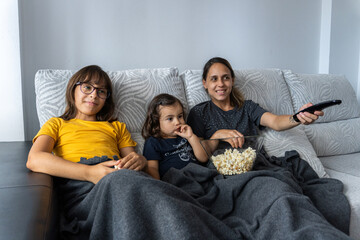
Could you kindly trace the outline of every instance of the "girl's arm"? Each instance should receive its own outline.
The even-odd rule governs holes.
[[[192,148],[196,158],[201,162],[207,162],[208,160],[208,156],[204,149],[203,148],[200,142],[200,140],[193,132],[190,126],[185,124],[183,125],[182,125],[179,131],[180,132],[174,132],[178,135],[182,137],[187,139]]]
[[[159,164],[157,160],[148,160],[146,172],[151,176],[156,179],[160,179],[159,171],[158,166],[159,168]]]
[[[314,114],[313,114],[306,112],[298,114],[297,116],[300,121],[301,122],[297,122],[293,119],[293,115],[276,115],[269,112],[264,113],[261,118],[260,123],[262,125],[270,128],[274,130],[279,131],[286,130],[294,127],[297,126],[302,123],[302,124],[307,125],[312,123],[317,120],[319,116],[323,116],[325,114],[321,111],[315,111]],[[300,110],[313,105],[309,103],[301,107]]]
[[[109,161],[99,164],[93,166],[71,162],[60,157],[53,155],[52,153],[55,143],[54,139],[47,135],[40,135],[36,140],[31,148],[28,156],[28,160],[26,164],[27,168],[35,172],[45,173],[54,176],[72,179],[93,182],[95,185],[102,177],[116,170],[110,167],[116,165],[116,161]]]

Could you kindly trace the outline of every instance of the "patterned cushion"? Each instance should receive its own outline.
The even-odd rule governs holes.
[[[305,132],[313,146],[318,156],[326,156],[346,154],[360,152],[360,143],[358,139],[360,135],[360,118],[351,119],[338,121],[327,123],[315,124],[309,125],[305,127]]]
[[[295,150],[297,151],[302,159],[308,162],[311,167],[315,170],[319,177],[328,177],[328,176],[320,160],[317,156],[315,151],[312,146],[304,132],[304,125],[299,126],[285,131],[278,132],[271,129],[266,129],[261,133],[264,137],[264,147],[267,153],[271,156],[282,157],[286,151]]]
[[[235,86],[239,88],[244,95],[246,99],[250,99],[257,103],[265,109],[276,114],[292,114],[293,110],[289,91],[283,77],[281,69],[260,69],[254,70],[234,70],[235,74]],[[210,99],[202,84],[202,71],[198,70],[187,70],[180,75],[184,82],[186,95],[190,109],[197,104]],[[268,101],[272,99],[275,101]]]
[[[161,68],[159,69],[139,69],[119,71],[109,71],[108,73],[113,84],[113,96],[116,107],[115,113],[119,120],[126,123],[128,129],[132,134],[135,140],[139,142],[138,151],[142,152],[142,145],[141,128],[146,115],[147,108],[149,103],[155,95],[162,93],[168,93],[178,97],[187,111],[187,106],[183,84],[179,77],[178,68]],[[37,110],[41,127],[49,118],[61,115],[65,109],[65,92],[68,81],[75,72],[68,70],[40,70],[36,73],[35,80],[35,86]]]
[[[324,110],[325,115],[318,119],[317,123],[323,122],[327,122],[359,117],[360,115],[360,109],[355,92],[348,80],[343,75],[321,74],[297,74],[287,70],[283,72],[285,79],[289,87],[294,106],[294,111],[298,111],[305,103],[311,102],[315,104],[324,101],[336,99],[342,100],[342,104],[340,105],[325,109]]]

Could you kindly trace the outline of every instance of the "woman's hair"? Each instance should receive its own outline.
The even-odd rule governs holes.
[[[161,136],[160,133],[160,112],[159,110],[160,106],[169,106],[173,105],[177,103],[184,109],[182,104],[179,99],[169,94],[159,94],[153,98],[148,107],[146,118],[142,129],[142,136],[146,139],[152,136],[153,137],[159,138]],[[184,113],[184,119],[185,117],[185,111]]]
[[[204,65],[202,77],[203,81],[206,81],[208,74],[209,71],[212,65],[216,63],[220,63],[224,65],[230,70],[231,76],[234,80],[235,79],[235,75],[233,70],[230,64],[226,59],[219,57],[215,57],[211,59]],[[233,86],[230,95],[230,101],[232,105],[240,107],[244,104],[244,97],[240,90]]]
[[[77,82],[92,82],[95,84],[104,84],[110,95],[106,100],[104,105],[102,109],[96,114],[97,121],[107,121],[111,122],[117,120],[113,115],[115,110],[115,105],[112,96],[112,84],[110,79],[107,73],[100,68],[99,66],[95,65],[91,65],[83,68],[76,72],[70,79],[67,86],[66,93],[66,103],[67,105],[64,113],[59,117],[65,120],[69,120],[75,118],[77,113],[77,109],[75,105],[75,90]]]

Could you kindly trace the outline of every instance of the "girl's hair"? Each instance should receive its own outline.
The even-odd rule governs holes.
[[[215,57],[211,59],[204,65],[202,77],[203,81],[206,81],[208,73],[212,65],[216,63],[220,63],[224,65],[230,70],[231,76],[234,80],[235,79],[235,75],[233,70],[230,64],[226,59],[219,57]],[[240,107],[243,105],[245,100],[243,94],[240,92],[241,91],[234,86],[233,85],[230,95],[230,101],[232,105]]]
[[[160,106],[169,106],[173,105],[177,103],[184,109],[182,104],[179,99],[169,94],[158,94],[160,95],[155,96],[148,106],[147,114],[142,130],[142,136],[146,139],[152,136],[157,138],[161,137],[160,132],[160,112],[159,110]],[[184,114],[184,119],[185,117],[185,111]]]
[[[75,94],[74,94],[77,82],[92,82],[95,84],[104,84],[110,95],[106,100],[104,105],[102,109],[97,113],[96,117],[97,121],[108,121],[110,122],[118,120],[113,116],[115,109],[115,105],[112,96],[112,84],[108,74],[104,71],[99,66],[95,65],[90,65],[81,69],[74,74],[70,79],[67,86],[66,93],[66,103],[67,105],[64,113],[59,117],[65,120],[69,120],[75,118],[77,111],[75,104]]]

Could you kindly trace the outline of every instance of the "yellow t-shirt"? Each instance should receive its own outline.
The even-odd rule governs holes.
[[[66,120],[59,118],[51,118],[44,124],[36,136],[34,137],[33,141],[34,143],[39,135],[47,135],[55,140],[55,146],[53,150],[54,154],[72,162],[79,162],[81,157],[90,158],[97,156],[101,157],[105,155],[111,158],[115,155],[121,158],[119,150],[121,148],[132,146],[136,146],[136,142],[132,140],[130,132],[126,128],[126,124],[118,121],[115,121],[111,123],[106,121],[88,121],[76,119]]]

